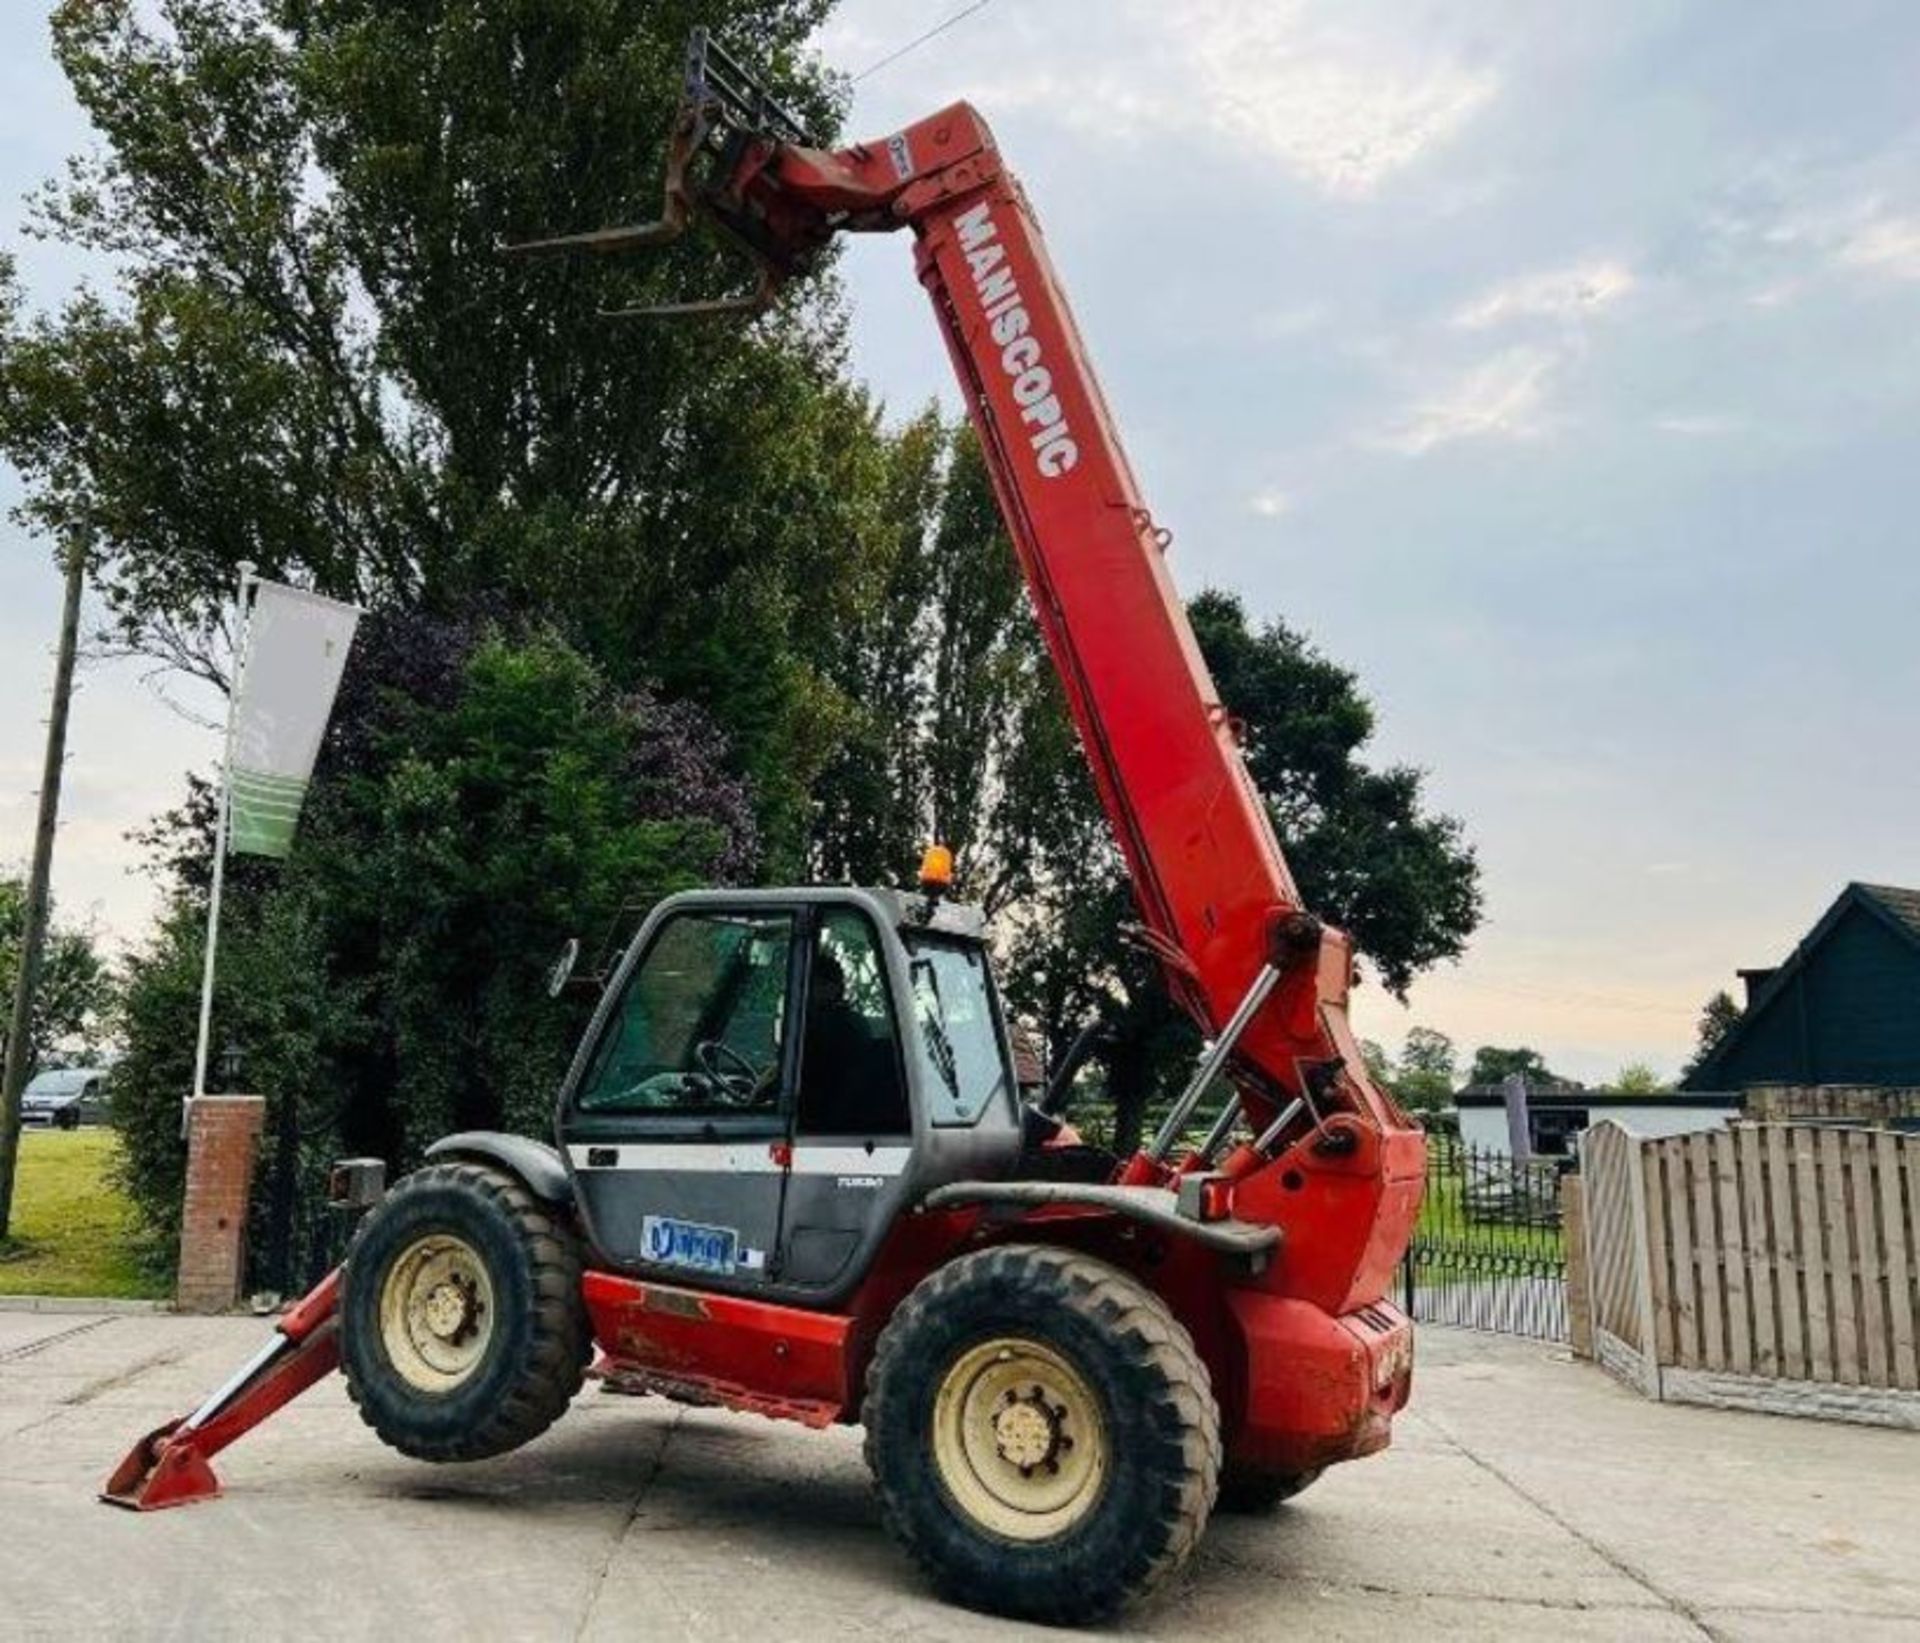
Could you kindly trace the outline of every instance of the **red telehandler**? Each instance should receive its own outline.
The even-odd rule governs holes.
[[[950,1599],[1032,1620],[1087,1621],[1144,1593],[1182,1563],[1217,1503],[1259,1508],[1298,1492],[1329,1464],[1378,1451],[1411,1389],[1411,1324],[1386,1296],[1422,1195],[1424,1138],[1369,1077],[1349,1025],[1350,942],[1304,910],[1163,562],[1168,540],[1143,503],[1030,208],[977,112],[961,102],[875,143],[822,152],[741,66],[696,33],[672,143],[663,220],[519,248],[619,252],[668,241],[703,216],[747,248],[760,269],[754,293],[655,312],[707,312],[759,306],[842,232],[908,231],[1100,795],[1132,875],[1146,942],[1211,1043],[1156,1136],[1130,1159],[1106,1155],[1019,1098],[980,915],[947,899],[937,850],[917,893],[840,888],[685,892],[656,906],[617,967],[556,1100],[556,1146],[491,1132],[449,1136],[366,1215],[343,1266],[288,1312],[262,1352],[194,1413],[143,1438],[107,1483],[107,1499],[148,1510],[218,1493],[208,1458],[339,1364],[362,1415],[388,1445],[428,1461],[476,1460],[524,1444],[560,1416],[591,1366],[611,1388],[824,1426],[860,1423],[887,1527]],[[1203,1131],[1198,1108],[1218,1083],[1222,1105]]]

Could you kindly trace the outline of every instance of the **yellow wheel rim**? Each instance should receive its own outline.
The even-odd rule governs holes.
[[[383,1344],[392,1366],[411,1387],[432,1394],[450,1393],[466,1382],[482,1362],[492,1337],[496,1313],[492,1285],[484,1262],[467,1242],[447,1234],[428,1234],[405,1248],[389,1268],[380,1295],[380,1327]]]
[[[1069,1530],[1093,1508],[1104,1485],[1108,1464],[1108,1438],[1100,1406],[1086,1380],[1058,1351],[1032,1340],[1006,1336],[981,1343],[960,1356],[941,1379],[932,1419],[935,1467],[950,1496],[969,1517],[992,1533],[1023,1542],[1048,1540]]]

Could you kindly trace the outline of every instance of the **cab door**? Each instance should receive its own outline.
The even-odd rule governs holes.
[[[902,1039],[886,945],[872,916],[858,904],[826,904],[816,909],[806,944],[807,968],[798,1052],[791,1171],[780,1234],[780,1284],[798,1300],[823,1303],[841,1296],[860,1276],[912,1193],[913,1121]]]
[[[666,1280],[750,1292],[766,1287],[774,1259],[786,1179],[794,1059],[793,1000],[804,952],[802,911],[794,907],[751,907],[728,902],[677,906],[654,928],[600,1010],[590,1051],[569,1092],[560,1124],[583,1218],[599,1256],[615,1267]]]

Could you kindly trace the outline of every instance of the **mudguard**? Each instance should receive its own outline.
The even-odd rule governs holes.
[[[440,1160],[465,1159],[497,1164],[522,1180],[535,1197],[548,1204],[570,1206],[574,1198],[572,1183],[560,1154],[552,1146],[521,1136],[499,1132],[470,1131],[457,1133],[438,1140],[426,1149],[426,1158]]]

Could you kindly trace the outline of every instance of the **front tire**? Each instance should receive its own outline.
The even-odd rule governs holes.
[[[434,1461],[469,1461],[507,1452],[536,1437],[558,1418],[580,1386],[592,1339],[580,1295],[581,1259],[577,1238],[516,1177],[484,1164],[454,1163],[426,1168],[403,1180],[363,1223],[346,1260],[342,1309],[342,1358],[348,1389],[362,1417],[389,1446],[416,1458]]]
[[[1187,1333],[1157,1297],[1124,1272],[1097,1259],[1059,1248],[1011,1245],[962,1257],[925,1279],[895,1314],[877,1345],[865,1401],[866,1449],[888,1529],[949,1600],[1031,1621],[1068,1625],[1097,1620],[1144,1596],[1180,1566],[1200,1536],[1214,1501],[1221,1455],[1218,1412],[1207,1373]]]

